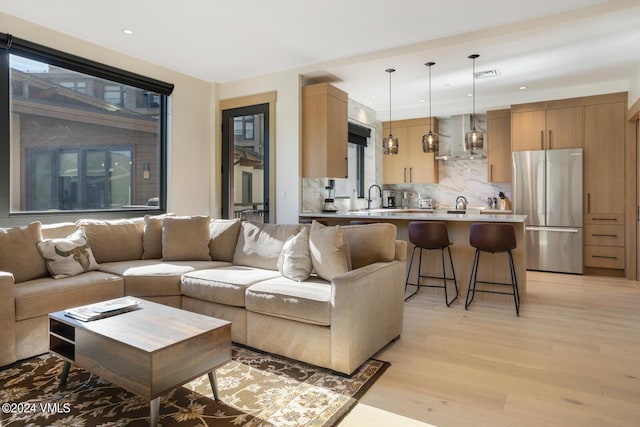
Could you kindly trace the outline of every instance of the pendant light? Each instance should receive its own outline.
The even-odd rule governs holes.
[[[475,93],[475,59],[480,56],[477,54],[472,54],[467,58],[472,59],[473,65],[473,91],[472,95],[473,99],[473,112],[471,118],[471,129],[466,133],[465,138],[465,150],[472,152],[478,150],[483,150],[484,135],[482,131],[476,130],[475,125],[475,102],[476,98]]]
[[[393,155],[398,154],[399,143],[398,142],[398,138],[393,136],[391,130],[391,77],[391,73],[395,72],[395,69],[390,68],[385,70],[389,75],[389,136],[384,138],[383,143],[383,154],[388,155]]]
[[[427,153],[438,152],[439,148],[439,142],[437,133],[432,133],[432,126],[431,103],[431,68],[436,62],[426,62],[425,66],[429,67],[428,93],[429,101],[429,132],[423,136],[422,140],[422,144],[423,152]]]

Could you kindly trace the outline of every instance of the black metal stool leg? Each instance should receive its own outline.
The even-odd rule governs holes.
[[[472,265],[472,269],[470,274],[468,287],[465,304],[465,310],[467,310],[472,301],[475,295],[475,291],[477,276],[477,272],[479,256],[479,250],[476,249],[474,256],[474,259]],[[473,284],[473,292],[472,289],[472,282]],[[469,298],[472,293],[471,299]]]
[[[411,258],[405,284],[405,294],[407,290],[409,284],[413,285],[413,284],[409,283],[409,280],[412,268],[413,261],[415,253],[415,250],[418,249],[417,246],[414,246],[411,256]],[[419,289],[419,285],[418,285],[416,285],[416,290],[410,295],[405,298],[405,301],[409,300],[409,299],[417,294]],[[419,275],[418,277],[418,284],[419,284]]]
[[[517,284],[517,280],[515,272],[515,267],[513,261],[513,255],[510,249],[508,252],[510,267],[511,276],[512,282],[512,286],[516,311],[517,316],[519,316],[519,307],[520,305],[518,288]]]
[[[455,296],[451,301],[447,303],[447,306],[449,306],[457,299],[459,295],[457,281],[455,273],[455,271],[452,259],[450,247],[448,245],[447,247],[448,252],[451,268],[455,290],[456,295]],[[443,272],[444,270],[444,264],[443,266]],[[445,285],[446,287],[446,282]]]

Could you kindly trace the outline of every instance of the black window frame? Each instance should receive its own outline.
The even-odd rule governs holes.
[[[167,174],[168,102],[175,85],[81,57],[15,37],[10,34],[0,33],[0,226],[10,226],[25,223],[24,218],[37,216],[43,219],[49,218],[55,221],[76,219],[89,213],[94,217],[101,218],[134,217],[148,213],[155,214],[166,212],[167,200]],[[96,77],[154,92],[160,94],[159,145],[160,171],[159,206],[148,209],[124,209],[59,212],[11,212],[10,199],[10,173],[11,165],[10,138],[10,111],[11,107],[10,90],[10,59],[11,54],[46,63]]]

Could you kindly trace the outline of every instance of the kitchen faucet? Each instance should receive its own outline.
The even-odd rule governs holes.
[[[368,190],[367,209],[371,209],[371,201],[372,203],[371,194],[371,190],[374,186],[375,187],[379,190],[380,199],[381,198],[383,197],[383,193],[381,188],[379,185],[375,184],[374,184],[370,186]]]

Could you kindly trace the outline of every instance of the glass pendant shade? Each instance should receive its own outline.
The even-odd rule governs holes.
[[[484,140],[484,134],[482,131],[478,131],[475,128],[466,132],[465,137],[465,149],[473,151],[483,150]]]
[[[398,142],[398,138],[390,134],[389,136],[384,138],[383,143],[383,154],[386,155],[393,155],[398,154],[399,143]]]
[[[430,130],[427,134],[423,135],[422,144],[423,152],[430,153],[437,153],[439,150],[439,142],[438,135],[434,133]]]
[[[465,150],[477,151],[484,149],[484,132],[476,130],[475,125],[475,103],[476,99],[475,92],[475,59],[480,56],[477,54],[472,54],[467,58],[472,59],[473,63],[473,71],[472,75],[473,87],[473,91],[472,95],[473,99],[473,112],[471,118],[471,129],[465,133]]]
[[[389,136],[384,138],[383,143],[383,155],[398,155],[399,145],[398,138],[393,136],[391,130],[391,121],[392,123],[391,114],[391,74],[397,70],[390,68],[385,70],[389,75],[389,132],[390,130]]]
[[[437,133],[432,132],[432,126],[431,103],[431,68],[436,62],[428,62],[424,64],[429,68],[429,86],[428,90],[429,94],[429,132],[423,136],[422,141],[422,146],[423,152],[428,153],[437,153],[439,150],[439,141]]]

